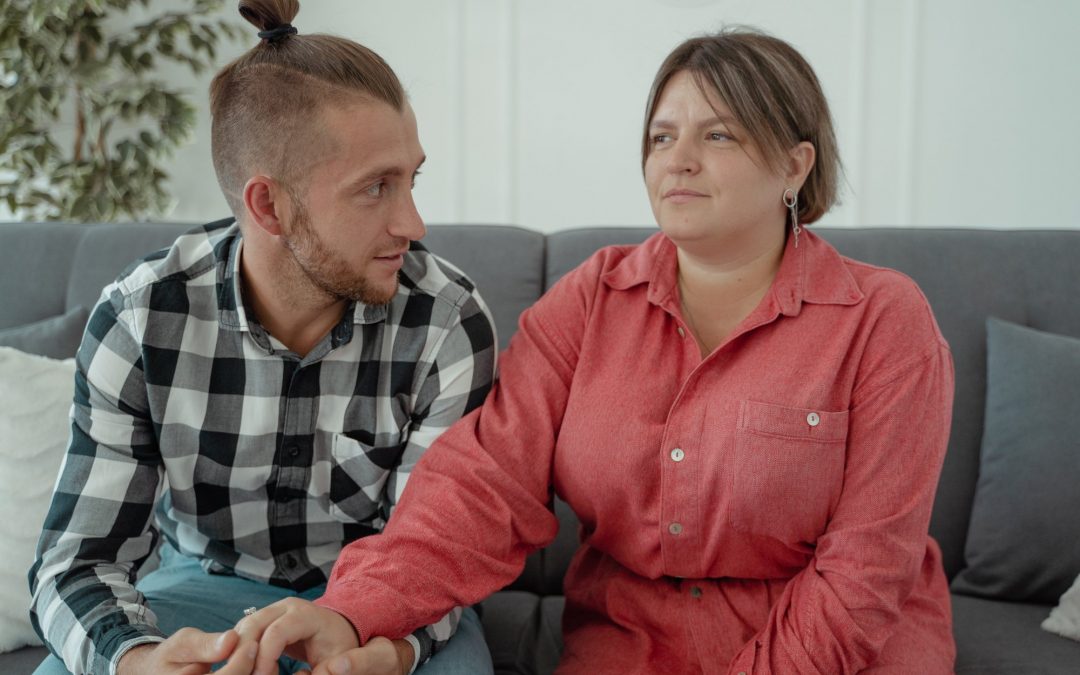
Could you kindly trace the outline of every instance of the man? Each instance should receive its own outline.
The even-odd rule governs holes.
[[[247,613],[285,598],[319,598],[340,549],[351,540],[381,531],[418,457],[444,429],[484,399],[494,373],[495,342],[491,317],[472,285],[460,272],[414,243],[426,233],[410,192],[424,158],[411,108],[395,75],[379,56],[352,41],[321,35],[296,35],[290,24],[296,3],[241,2],[241,13],[260,28],[261,43],[218,73],[211,88],[213,155],[218,178],[235,217],[182,235],[170,248],[144,259],[104,290],[79,349],[71,441],[31,572],[33,625],[54,654],[37,673],[196,673],[227,660],[220,673],[251,673],[259,647],[231,629]],[[467,608],[402,640],[369,642],[369,672],[409,672],[440,651],[423,673],[492,671],[477,616]],[[137,571],[157,545],[160,527],[162,566],[134,584]],[[291,672],[303,665],[283,657],[281,670]]]

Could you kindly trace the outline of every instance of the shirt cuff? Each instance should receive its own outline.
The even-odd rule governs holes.
[[[403,639],[411,645],[413,649],[414,657],[413,663],[409,671],[410,675],[415,672],[419,664],[421,649],[419,641],[412,633]]]
[[[129,640],[121,644],[110,661],[109,670],[110,675],[117,675],[117,669],[120,659],[129,651],[133,648],[140,645],[147,644],[164,642],[166,638],[156,635],[144,635]]]

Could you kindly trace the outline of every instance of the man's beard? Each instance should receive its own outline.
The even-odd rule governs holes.
[[[299,269],[312,285],[333,298],[358,302],[368,305],[382,305],[388,303],[397,291],[396,278],[392,289],[387,290],[378,288],[352,269],[347,262],[334,254],[314,232],[307,212],[295,198],[293,202],[297,208],[292,224],[292,234],[283,237],[284,246],[290,251]]]

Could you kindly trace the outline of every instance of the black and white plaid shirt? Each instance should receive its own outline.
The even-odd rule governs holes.
[[[470,281],[458,270],[414,243],[400,272],[399,291],[387,306],[351,305],[340,322],[309,354],[300,358],[266,332],[243,306],[239,274],[243,239],[230,219],[185,233],[171,246],[137,263],[106,289],[94,310],[78,354],[71,438],[31,573],[32,618],[39,634],[72,672],[112,673],[120,656],[134,645],[164,639],[132,583],[138,567],[156,546],[158,531],[184,554],[198,558],[209,573],[228,573],[301,591],[324,583],[344,544],[382,529],[419,457],[448,426],[482,402],[492,382],[496,352],[493,319]],[[460,609],[409,637],[422,663],[456,630]]]

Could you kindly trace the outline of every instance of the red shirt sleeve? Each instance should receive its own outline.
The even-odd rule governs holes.
[[[552,457],[576,363],[578,345],[588,317],[588,305],[599,274],[597,260],[590,260],[562,280],[521,317],[518,331],[500,362],[500,376],[484,404],[447,430],[420,459],[394,513],[382,534],[359,539],[344,548],[318,604],[341,613],[354,625],[362,644],[375,635],[398,639],[442,616],[453,607],[474,604],[514,580],[522,571],[527,554],[553,541],[559,524],[551,509]]]

